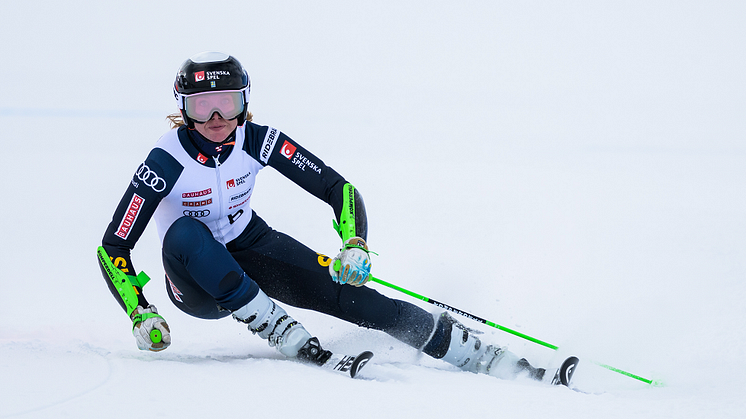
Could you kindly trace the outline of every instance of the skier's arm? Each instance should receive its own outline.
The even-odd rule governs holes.
[[[163,150],[157,148],[152,150],[146,161],[139,165],[108,226],[102,240],[102,246],[115,268],[119,269],[129,277],[137,292],[139,306],[145,307],[149,305],[136,278],[137,272],[131,259],[131,251],[142,234],[161,200],[169,193],[176,179],[181,172],[181,166],[169,155]],[[99,266],[109,289],[122,308],[127,312],[126,305],[110,280],[105,268],[99,259]]]
[[[154,148],[148,157],[137,169],[107,228],[102,241],[102,246],[97,249],[98,262],[107,285],[112,294],[128,315],[132,322],[132,332],[140,350],[160,351],[166,349],[171,343],[170,329],[164,318],[159,315],[155,306],[148,303],[142,291],[149,278],[142,271],[138,276],[131,260],[130,254],[162,199],[168,195],[183,168],[176,160],[162,149]]]
[[[245,150],[264,165],[269,165],[308,192],[330,205],[334,211],[336,225],[344,228],[337,230],[343,240],[346,241],[355,236],[367,240],[367,217],[361,193],[345,180],[342,176],[316,156],[283,133],[273,128],[260,126],[248,122],[246,130],[247,140],[245,146]]]
[[[149,305],[136,278],[137,271],[131,259],[131,251],[144,230],[157,205],[155,195],[138,189],[131,184],[122,198],[102,239],[102,246],[114,267],[130,277],[137,293],[138,305],[145,307]],[[110,291],[125,312],[127,312],[127,306],[113,285],[101,260],[99,258],[99,266],[105,281]]]
[[[271,127],[261,127],[263,131],[253,124],[247,124],[247,152],[263,163],[272,167],[313,195],[326,202],[333,208],[336,219],[334,225],[343,242],[342,248],[330,266],[330,275],[335,282],[360,286],[368,280],[371,266],[367,243],[367,216],[362,196],[359,191],[339,174],[317,157],[284,134]]]

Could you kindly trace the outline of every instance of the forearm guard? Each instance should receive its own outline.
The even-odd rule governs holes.
[[[355,187],[349,183],[345,183],[343,197],[344,201],[339,223],[335,219],[334,227],[340,236],[343,242],[347,242],[350,238],[359,237],[367,241],[367,217],[363,200],[361,195]]]
[[[136,277],[127,275],[116,267],[114,265],[103,247],[99,246],[97,250],[97,254],[100,267],[105,278],[108,279],[107,284],[117,300],[130,317],[139,304],[147,308],[147,302],[142,295],[142,288],[150,279],[144,272],[140,272]]]

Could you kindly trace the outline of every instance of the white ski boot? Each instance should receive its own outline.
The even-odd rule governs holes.
[[[473,330],[469,329],[445,312],[438,317],[433,335],[423,349],[423,352],[437,359],[441,359],[463,370],[475,373],[483,373],[503,379],[514,379],[520,374],[526,372],[530,378],[541,381],[545,373],[545,369],[532,367],[526,359],[520,359],[514,354],[499,346],[484,345]]]
[[[232,316],[238,321],[247,324],[249,330],[262,338],[267,339],[270,347],[275,347],[282,354],[292,358],[297,357],[299,352],[309,341],[312,337],[301,324],[288,315],[286,311],[269,298],[261,289],[256,297],[246,305],[233,312]],[[318,339],[314,342],[318,346]]]

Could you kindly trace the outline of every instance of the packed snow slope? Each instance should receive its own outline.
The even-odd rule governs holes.
[[[617,418],[741,418],[745,416],[746,336],[746,158],[744,2],[736,1],[406,2],[74,1],[3,6],[0,29],[0,132],[3,148],[0,230],[0,418],[273,417],[378,418],[386,417]],[[154,279],[144,290],[172,326],[173,345],[161,354],[137,351],[129,322],[108,291],[96,264],[95,249],[133,172],[168,126],[163,117],[176,110],[171,91],[174,73],[184,59],[203,50],[222,50],[238,57],[252,75],[251,109],[258,123],[279,127],[345,176],[363,192],[368,211],[375,276],[561,347],[557,352],[463,318],[464,323],[482,330],[485,342],[502,344],[540,366],[556,365],[569,353],[582,357],[575,383],[578,391],[468,374],[421,355],[390,337],[311,312],[288,309],[328,347],[341,352],[375,351],[375,359],[355,380],[283,359],[234,320],[202,321],[181,314],[166,298],[156,229],[150,227],[134,251],[134,262]],[[327,255],[339,249],[330,209],[270,169],[261,172],[252,202],[268,223]],[[655,388],[593,364],[607,364],[666,384]],[[395,298],[413,299],[379,285],[370,285]]]

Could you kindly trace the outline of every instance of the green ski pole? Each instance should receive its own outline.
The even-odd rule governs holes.
[[[466,312],[451,306],[413,292],[380,279],[369,275],[369,280],[401,292],[412,297],[468,318],[478,322],[506,332],[538,344],[556,351],[558,346],[548,343],[519,332]],[[654,386],[662,386],[661,382],[648,379],[625,371],[605,364],[596,363],[596,365],[609,370],[629,377]]]

